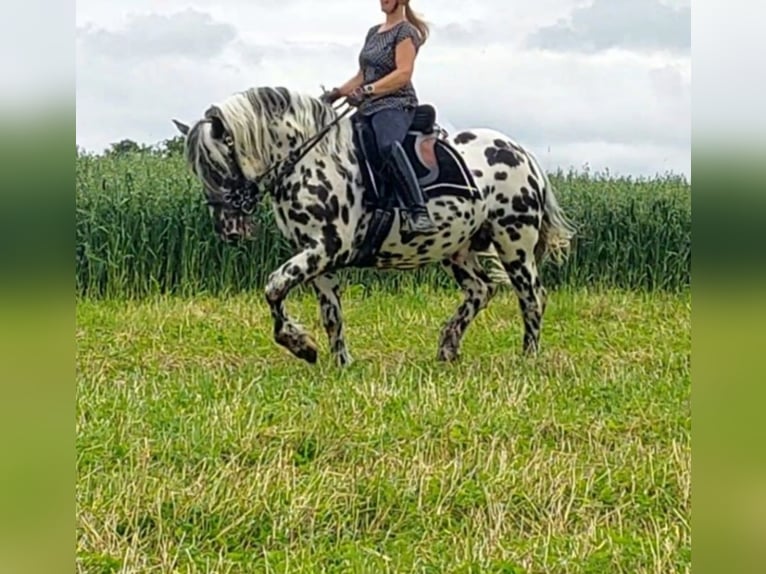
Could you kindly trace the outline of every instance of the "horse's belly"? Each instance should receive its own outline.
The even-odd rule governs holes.
[[[449,202],[445,201],[430,205],[430,211],[434,222],[440,230],[432,234],[422,234],[409,232],[406,225],[402,226],[401,218],[397,216],[387,237],[381,247],[376,265],[380,268],[412,268],[443,260],[466,247],[470,242],[472,237],[480,228],[486,217],[484,205],[473,203],[466,205],[462,202]]]

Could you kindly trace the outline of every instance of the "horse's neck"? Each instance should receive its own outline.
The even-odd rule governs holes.
[[[308,181],[313,184],[329,182],[332,188],[345,191],[347,182],[344,178],[349,177],[354,187],[360,180],[360,159],[353,146],[352,127],[348,120],[341,119],[310,148],[305,145],[324,129],[324,124],[296,130],[296,121],[286,117],[286,122],[281,122],[273,129],[274,137],[271,148],[279,153],[279,160],[286,158],[290,152],[297,152],[297,160],[281,178],[273,190],[280,200],[290,195],[289,190],[302,185]],[[329,142],[324,138],[340,138],[339,145],[322,145]]]

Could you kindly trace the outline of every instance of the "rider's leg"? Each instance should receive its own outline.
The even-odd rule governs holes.
[[[429,216],[424,197],[413,168],[401,145],[414,118],[414,110],[392,109],[385,109],[375,113],[371,119],[373,129],[375,134],[380,161],[390,169],[396,180],[407,205],[410,218],[410,227],[413,231],[422,232],[436,231],[436,226]]]

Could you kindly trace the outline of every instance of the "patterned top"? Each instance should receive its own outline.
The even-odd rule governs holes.
[[[401,41],[409,37],[413,40],[417,52],[422,44],[418,29],[406,20],[383,32],[378,32],[379,24],[370,28],[365,39],[365,43],[359,54],[359,64],[363,72],[364,83],[371,83],[384,77],[396,69],[396,45]],[[418,98],[412,82],[408,82],[405,86],[394,92],[379,97],[373,101],[365,104],[359,111],[367,116],[383,109],[404,109],[418,106]]]

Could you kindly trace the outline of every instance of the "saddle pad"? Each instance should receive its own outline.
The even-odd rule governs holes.
[[[434,134],[425,134],[418,132],[410,132],[406,137],[403,144],[424,192],[427,197],[435,197],[443,195],[457,195],[465,197],[481,197],[480,192],[476,183],[462,156],[445,141],[439,138]]]

